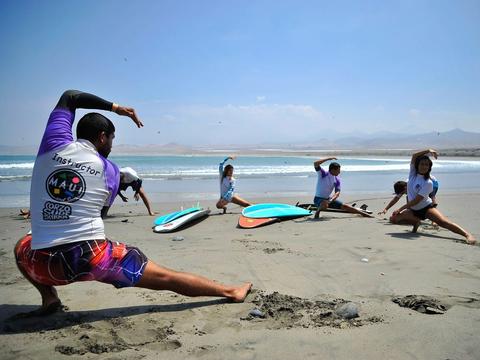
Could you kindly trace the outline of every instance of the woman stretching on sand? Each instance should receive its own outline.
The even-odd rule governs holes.
[[[228,203],[232,202],[243,207],[251,206],[252,204],[236,195],[234,195],[235,185],[235,180],[233,176],[234,167],[230,164],[229,164],[224,167],[224,164],[229,160],[234,160],[236,157],[230,156],[226,158],[219,165],[220,187],[220,198],[215,206],[219,209],[223,209],[223,213],[226,214],[226,207]]]
[[[403,195],[407,194],[407,181],[398,181],[394,183],[394,196],[388,204],[382,211],[378,212],[378,215],[383,215],[387,213],[389,209],[395,205],[399,201]],[[437,207],[436,196],[439,186],[438,182],[434,176],[430,175],[430,179],[432,180],[433,186],[433,191],[428,195],[432,200],[432,207]],[[407,201],[408,203],[408,198]]]
[[[465,237],[468,244],[475,244],[476,241],[473,236],[458,225],[452,222],[443,215],[434,205],[432,199],[428,196],[433,190],[433,182],[430,176],[431,169],[433,164],[428,154],[431,154],[436,160],[438,156],[436,150],[428,149],[413,154],[411,159],[409,179],[407,185],[407,196],[408,202],[400,208],[394,211],[390,219],[391,223],[400,223],[405,222],[413,225],[413,232],[417,231],[421,221],[427,218],[438,224],[440,226]]]

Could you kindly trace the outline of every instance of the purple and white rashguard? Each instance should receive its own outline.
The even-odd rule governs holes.
[[[117,166],[99,154],[91,142],[84,139],[74,141],[72,131],[76,108],[92,108],[111,111],[112,103],[89,94],[73,91],[66,91],[50,115],[34,166],[31,185],[32,240],[31,249],[41,249],[80,241],[105,239],[104,225],[100,215],[102,207],[111,205],[118,191],[119,177],[119,170]]]

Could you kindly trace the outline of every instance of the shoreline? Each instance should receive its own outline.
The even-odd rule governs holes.
[[[175,192],[149,193],[147,190],[147,195],[152,204],[157,204],[161,208],[167,207],[172,208],[176,208],[193,206],[199,203],[200,205],[214,203],[218,198],[218,193],[214,192],[204,193],[181,193]],[[238,195],[253,202],[280,203],[285,203],[285,201],[291,201],[291,206],[298,202],[309,203],[313,201],[314,194],[307,191],[295,192],[279,191],[268,193],[258,193],[242,192]],[[393,191],[381,190],[372,192],[360,191],[349,191],[341,194],[340,200],[346,204],[350,204],[354,202],[365,201],[390,200],[393,196]],[[28,208],[30,199],[28,195],[10,195],[16,200],[8,201],[7,196],[3,196],[3,201],[0,205],[0,209],[5,210],[16,211],[20,208]],[[480,193],[480,189],[464,189],[456,190],[442,189],[441,194],[446,196],[453,197],[457,195],[466,196],[472,193]],[[124,203],[117,197],[112,207],[137,207],[141,208],[145,206],[142,201],[134,201],[129,192],[128,194],[129,202]]]

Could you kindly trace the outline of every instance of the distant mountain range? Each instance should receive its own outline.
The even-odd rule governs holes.
[[[467,132],[460,129],[455,129],[445,132],[433,132],[411,135],[385,132],[373,134],[367,134],[355,136],[339,137],[332,139],[325,138],[306,144],[292,144],[293,148],[342,149],[365,150],[379,149],[383,150],[396,149],[403,149],[434,148],[443,149],[466,148],[480,148],[480,133],[471,132]]]
[[[446,132],[434,132],[412,135],[385,132],[373,134],[366,134],[352,135],[342,137],[340,133],[331,138],[320,138],[313,141],[301,143],[271,143],[242,145],[238,144],[222,144],[195,146],[181,145],[174,143],[164,144],[132,145],[120,144],[114,146],[112,155],[131,154],[147,155],[160,154],[178,154],[209,153],[220,150],[251,153],[275,150],[282,150],[296,152],[315,152],[315,150],[330,150],[334,151],[347,150],[363,153],[385,151],[384,152],[425,148],[434,148],[440,150],[450,150],[448,153],[466,155],[480,153],[480,133],[468,132],[457,128]],[[38,147],[30,146],[0,146],[0,154],[7,155],[35,154]]]

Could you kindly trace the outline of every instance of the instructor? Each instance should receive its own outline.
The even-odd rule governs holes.
[[[44,315],[52,313],[61,308],[61,302],[54,287],[80,281],[95,280],[113,285],[117,288],[136,286],[156,290],[169,290],[188,296],[212,296],[225,297],[237,302],[243,301],[251,287],[251,283],[235,286],[226,286],[197,275],[172,270],[159,266],[150,260],[138,248],[108,240],[104,232],[104,226],[101,216],[101,207],[111,205],[118,191],[119,171],[116,165],[107,160],[115,135],[115,127],[109,119],[98,113],[89,113],[82,117],[77,126],[77,141],[73,139],[72,128],[76,108],[110,111],[122,116],[130,117],[139,128],[143,126],[133,108],[124,107],[87,93],[70,90],[64,93],[50,116],[42,139],[33,170],[31,189],[31,205],[32,233],[20,239],[15,248],[16,261],[20,271],[41,292],[42,306],[28,315]]]

